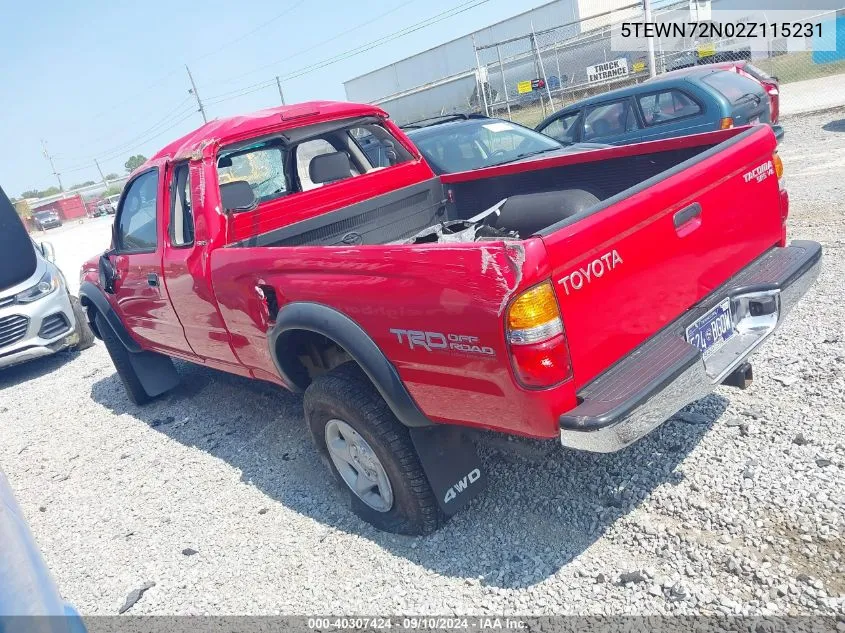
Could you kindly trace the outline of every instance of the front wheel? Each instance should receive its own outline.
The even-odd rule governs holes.
[[[74,334],[77,341],[73,347],[79,351],[87,349],[91,347],[95,344],[95,337],[87,321],[87,317],[77,297],[70,295],[70,300],[76,324]]]
[[[396,418],[367,377],[355,363],[347,363],[314,380],[305,392],[304,401],[305,416],[317,448],[347,494],[351,508],[360,518],[383,531],[413,535],[427,534],[436,530],[445,520],[422,468],[407,430]]]

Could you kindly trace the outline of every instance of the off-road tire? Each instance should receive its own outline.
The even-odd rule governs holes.
[[[96,339],[88,323],[86,313],[77,297],[70,295],[70,300],[76,325],[74,332],[78,340],[72,348],[80,351],[92,347],[95,343]]]
[[[315,379],[304,393],[305,418],[321,456],[333,473],[347,497],[352,511],[362,519],[382,531],[410,535],[422,535],[434,532],[447,520],[439,507],[406,428],[396,418],[376,389],[358,366],[350,361]],[[329,456],[325,438],[325,427],[332,418],[344,421],[363,437],[376,454],[389,479],[393,494],[393,503],[389,511],[380,512],[368,506],[348,487]]]
[[[98,313],[95,318],[95,324],[123,384],[128,397],[135,404],[140,406],[150,401],[151,397],[144,388],[130,361],[130,353],[119,339],[103,316]]]

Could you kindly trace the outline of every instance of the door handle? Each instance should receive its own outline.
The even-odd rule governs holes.
[[[154,287],[158,287],[159,285],[159,278],[157,274],[155,273],[149,273],[147,277],[147,281],[149,286]]]
[[[702,211],[702,207],[699,203],[695,202],[682,209],[674,214],[673,219],[674,225],[677,230],[679,228],[688,222],[700,216]]]

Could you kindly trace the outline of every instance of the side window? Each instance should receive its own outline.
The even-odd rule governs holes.
[[[626,131],[627,100],[594,106],[587,111],[584,121],[584,131],[583,140],[589,141],[622,134]]]
[[[580,114],[580,110],[565,115],[554,120],[545,127],[539,131],[544,134],[565,143],[571,143],[575,142],[575,137],[576,129],[575,124]]]
[[[639,102],[646,125],[655,125],[694,115],[701,112],[700,106],[691,98],[679,90],[672,89],[639,97]]]
[[[118,213],[117,228],[117,247],[120,252],[146,252],[155,250],[157,243],[156,221],[158,186],[158,170],[156,169],[142,174],[129,184],[120,209]]]
[[[173,246],[186,246],[194,243],[194,221],[192,208],[190,171],[188,162],[175,166],[171,183],[170,225],[170,241]]]
[[[264,202],[285,195],[288,191],[288,186],[285,175],[284,164],[284,151],[280,144],[264,144],[247,149],[223,154],[218,158],[217,168],[219,185],[234,181],[245,181],[250,185],[258,202]]]
[[[362,172],[355,165],[347,151],[339,151],[325,139],[318,138],[301,143],[296,149],[296,164],[297,174],[302,190],[305,191],[316,188],[328,183],[358,175]]]
[[[384,128],[374,123],[348,129],[348,133],[351,139],[363,153],[372,169],[387,167],[411,160],[413,156]]]

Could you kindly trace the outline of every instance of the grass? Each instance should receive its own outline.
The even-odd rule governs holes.
[[[766,59],[756,59],[751,62],[771,75],[778,77],[780,83],[785,84],[793,82],[824,77],[837,74],[845,73],[845,60],[822,64],[815,64],[812,59],[812,52],[805,51],[801,52],[791,53]]]

